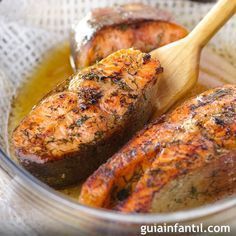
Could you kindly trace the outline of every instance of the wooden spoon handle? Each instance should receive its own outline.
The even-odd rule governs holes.
[[[203,48],[219,29],[233,16],[236,10],[236,0],[219,0],[218,2],[212,9],[195,28],[189,35],[186,39],[192,41],[190,42],[194,44],[193,46]]]

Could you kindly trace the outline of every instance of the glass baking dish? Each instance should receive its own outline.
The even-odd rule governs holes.
[[[4,1],[0,5],[0,164],[1,168],[0,177],[0,186],[4,186],[3,195],[6,204],[12,205],[11,211],[3,217],[2,222],[6,221],[13,211],[21,216],[21,222],[9,221],[5,226],[9,232],[22,232],[26,230],[30,233],[34,232],[58,234],[97,235],[135,235],[140,234],[140,226],[145,224],[149,225],[156,224],[172,224],[177,223],[188,224],[204,222],[204,226],[216,224],[231,224],[231,231],[236,231],[236,198],[233,196],[210,205],[207,205],[189,210],[162,214],[123,214],[107,210],[95,209],[80,205],[74,200],[50,188],[35,178],[19,166],[11,157],[9,149],[8,121],[11,111],[11,104],[18,88],[27,82],[27,78],[43,59],[49,49],[53,48],[62,42],[68,39],[70,28],[75,19],[79,19],[93,7],[110,6],[116,3],[125,3],[134,1],[112,1],[104,0],[98,1],[94,0],[86,1],[72,0],[48,1],[44,0],[36,2],[31,0],[11,1],[15,4]],[[235,53],[236,49],[236,21],[234,17],[218,34],[203,53],[201,64],[200,82],[207,87],[214,87],[224,83],[221,79],[215,80],[211,78],[224,78],[227,82],[235,83],[236,69],[236,57]],[[179,0],[164,1],[166,0],[152,1],[144,0],[140,2],[156,5],[172,12],[176,20],[191,30],[210,8],[213,4],[201,4]],[[26,226],[22,227],[21,223],[26,221]],[[215,74],[209,73],[215,70]],[[0,231],[4,232],[4,226]]]

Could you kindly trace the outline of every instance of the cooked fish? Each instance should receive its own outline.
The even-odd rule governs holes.
[[[186,29],[179,25],[173,22],[169,13],[153,7],[141,4],[129,4],[110,8],[99,8],[94,10],[78,23],[74,25],[71,40],[73,61],[74,67],[79,68],[88,66],[118,50],[132,47],[140,50],[143,52],[149,52],[154,49],[182,38],[187,35]]]
[[[196,192],[198,187],[202,189],[212,189],[211,193],[214,192],[212,187],[217,185],[213,182],[217,179],[217,173],[222,175],[225,182],[221,182],[221,186],[228,186],[226,181],[231,181],[230,186],[236,187],[236,85],[227,85],[226,86],[207,91],[177,107],[174,111],[151,124],[141,131],[127,144],[117,153],[104,164],[92,175],[87,180],[83,185],[81,194],[79,199],[80,203],[95,207],[103,207],[118,210],[124,212],[150,212],[159,210],[164,212],[163,205],[165,204],[169,206],[173,203],[170,199],[174,200],[180,192],[173,191],[178,181],[182,179],[182,188],[176,188],[182,191],[187,185],[191,189],[190,182],[195,183],[194,192]],[[196,177],[198,181],[193,182]],[[186,192],[185,197],[189,197]]]
[[[154,104],[158,83],[158,77],[162,72],[162,68],[158,60],[152,59],[150,55],[133,49],[121,50],[109,56],[93,66],[80,71],[71,78],[58,87],[41,101],[20,124],[13,133],[12,139],[16,154],[21,164],[34,175],[51,186],[58,188],[75,183],[83,179],[93,172],[99,165],[105,161],[125,143],[135,131],[139,130],[148,121],[154,110]]]

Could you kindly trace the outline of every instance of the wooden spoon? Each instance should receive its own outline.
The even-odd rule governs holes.
[[[158,114],[161,114],[168,110],[172,105],[192,88],[197,81],[199,73],[199,67],[201,50],[216,33],[234,14],[236,10],[236,0],[219,0],[217,4],[212,9],[187,37],[178,41],[159,48],[151,52],[151,55],[155,58],[159,59],[164,69],[163,77],[161,78],[157,97],[157,106]]]

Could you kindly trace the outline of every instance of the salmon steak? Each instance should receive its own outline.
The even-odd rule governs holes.
[[[13,144],[17,158],[22,165],[35,176],[52,187],[59,188],[77,183],[87,177],[118,150],[135,132],[143,127],[153,113],[155,108],[155,100],[159,77],[163,70],[158,60],[152,59],[150,55],[133,49],[124,49],[112,54],[95,65],[82,70],[78,72],[50,93],[35,106],[14,131],[12,136]]]
[[[225,85],[225,86],[207,91],[187,101],[168,114],[150,124],[137,134],[117,153],[104,164],[92,175],[87,180],[83,185],[79,201],[83,204],[94,207],[99,207],[117,210],[123,212],[143,213],[168,211],[179,208],[172,203],[186,199],[193,201],[197,197],[216,194],[216,191],[231,189],[236,187],[236,85]]]
[[[134,48],[142,51],[143,52],[149,52],[155,49],[180,39],[187,35],[187,30],[183,27],[173,22],[171,15],[165,11],[149,6],[141,4],[127,4],[110,8],[108,7],[95,9],[84,18],[73,26],[71,35],[72,61],[73,67],[77,69],[91,65],[116,51],[121,49]]]

